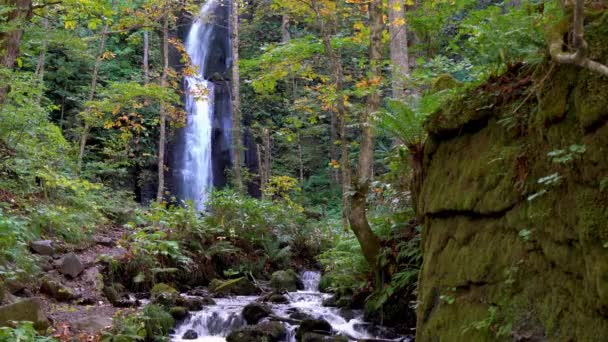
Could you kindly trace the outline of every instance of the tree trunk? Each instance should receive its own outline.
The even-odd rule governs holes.
[[[266,183],[270,180],[271,174],[271,150],[270,131],[267,127],[264,130],[264,140],[265,146],[264,151],[265,149],[264,157],[265,161],[264,162],[265,177],[264,178],[264,188]]]
[[[0,0],[0,5],[14,7],[14,9],[6,14],[6,20],[1,20],[0,25],[7,24],[13,25],[17,28],[8,32],[0,31],[0,65],[8,69],[12,69],[19,54],[20,42],[26,22],[31,18],[32,12],[32,0]],[[5,85],[0,85],[0,105],[4,102],[9,88]]]
[[[43,87],[44,83],[44,78],[46,58],[46,54],[48,47],[48,36],[45,36],[39,57],[36,69],[36,75],[38,76],[39,84],[41,88]],[[45,29],[45,33],[49,31],[49,23],[47,18],[43,18],[42,23],[43,21],[43,28]],[[43,95],[42,89],[40,93],[36,100],[39,105]]]
[[[303,152],[302,143],[301,139],[302,139],[300,135],[298,137],[298,149],[299,169],[299,176],[300,184],[303,185],[304,183],[304,171]]]
[[[232,65],[232,124],[233,136],[234,158],[234,184],[238,192],[244,192],[242,176],[242,141],[241,132],[242,132],[241,123],[240,81],[239,56],[239,0],[232,0],[231,11],[231,27]]]
[[[260,144],[256,144],[256,151],[258,163],[258,175],[259,187],[263,194],[263,192],[265,183],[264,182],[264,168],[261,150],[261,146]]]
[[[98,77],[107,38],[109,27],[107,20],[104,25],[100,39],[100,44],[99,49],[94,66],[91,83],[91,87],[88,99],[91,102],[94,98],[96,93],[96,89],[98,81]],[[81,135],[79,153],[77,167],[77,171],[79,175],[82,170],[83,162],[90,125],[88,120],[90,116],[91,112],[91,107],[87,107],[85,111],[83,131]]]
[[[404,99],[406,95],[406,80],[409,73],[409,64],[407,40],[407,28],[405,20],[405,5],[404,0],[388,0],[389,12],[390,53],[392,71],[392,88],[393,98],[398,99]]]
[[[161,103],[159,115],[160,125],[160,133],[158,151],[158,179],[157,202],[162,202],[164,196],[165,184],[164,174],[165,170],[165,159],[166,137],[166,117],[167,109],[165,103]],[[165,15],[163,20],[162,39],[163,65],[163,70],[161,76],[161,87],[167,87],[167,80],[169,68],[169,61],[168,52],[169,46],[168,42],[169,36],[168,14]]]
[[[356,177],[354,181],[354,192],[351,202],[351,209],[349,219],[351,228],[359,241],[366,259],[370,266],[375,269],[377,265],[377,257],[380,250],[380,241],[373,232],[367,218],[367,196],[372,175],[372,168],[374,160],[374,133],[371,121],[371,115],[379,110],[380,102],[379,89],[372,89],[367,98],[366,110],[361,113],[360,122],[362,127],[359,158]],[[382,45],[381,40],[383,29],[383,21],[382,0],[372,0],[369,4],[369,12],[371,29],[369,54],[370,66],[370,79],[379,80],[381,76],[381,68],[382,58],[381,53]]]
[[[146,29],[143,33],[143,66],[144,80],[144,84],[148,84],[149,82],[149,33]]]
[[[336,117],[335,122],[338,127],[334,129],[341,146],[341,163],[342,201],[342,225],[345,232],[348,228],[349,204],[348,194],[350,190],[350,168],[348,156],[348,144],[346,130],[346,124],[347,116],[344,96],[338,96],[335,106]],[[334,49],[331,44],[331,31],[321,14],[321,11],[316,0],[312,0],[312,6],[316,16],[316,22],[322,36],[325,53],[330,62],[331,74],[336,94],[342,93],[343,89],[343,69],[341,57]]]
[[[289,30],[288,30],[290,25],[289,21],[289,17],[287,14],[283,14],[282,21],[281,29],[282,37],[282,41],[283,43],[287,42],[291,40],[291,36]]]

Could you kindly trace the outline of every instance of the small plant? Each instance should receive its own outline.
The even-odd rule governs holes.
[[[456,299],[454,296],[450,295],[441,295],[440,297],[440,301],[441,300],[449,305],[451,305],[455,303]]]
[[[518,234],[520,238],[521,238],[526,242],[530,241],[532,233],[532,230],[528,229],[521,229]]]
[[[33,326],[33,322],[20,322],[14,328],[8,327],[0,327],[0,342],[56,342],[59,341],[51,337],[40,336]]]
[[[489,331],[497,337],[502,337],[510,335],[512,328],[512,323],[508,322],[504,323],[499,319],[498,310],[498,306],[493,305],[488,308],[488,316],[482,320],[471,323],[470,325],[464,328],[462,332],[463,334],[471,330],[484,331]]]

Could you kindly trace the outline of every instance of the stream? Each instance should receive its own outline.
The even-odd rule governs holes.
[[[332,295],[319,292],[318,287],[320,279],[320,272],[307,271],[300,274],[305,290],[287,293],[289,303],[283,304],[275,304],[267,303],[277,316],[288,317],[295,312],[306,314],[315,319],[323,319],[331,324],[334,334],[346,336],[352,341],[390,341],[411,342],[410,338],[396,335],[384,328],[375,326],[364,321],[362,312],[322,306],[323,301]],[[243,308],[248,304],[257,300],[257,296],[237,296],[225,298],[215,298],[216,305],[206,307],[201,311],[195,312],[179,326],[171,337],[171,341],[176,342],[188,341],[209,342],[215,342],[226,341],[225,337],[231,332],[247,325],[242,315]],[[285,342],[296,342],[295,335],[298,326],[287,323],[282,323],[288,332]],[[198,339],[191,340],[181,338],[189,330],[194,330],[198,335]]]

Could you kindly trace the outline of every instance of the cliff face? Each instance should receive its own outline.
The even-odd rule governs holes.
[[[417,341],[490,341],[503,340],[602,341],[608,336],[608,79],[576,67],[548,64],[537,66],[517,67],[449,105],[426,122],[430,137],[424,156],[424,180],[418,204],[424,216],[423,246],[424,262],[420,278]],[[586,33],[590,46],[590,58],[608,64],[608,12],[586,26]]]

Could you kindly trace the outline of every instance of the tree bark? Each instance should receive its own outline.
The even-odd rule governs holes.
[[[9,23],[17,28],[6,32],[0,31],[0,62],[1,66],[9,69],[13,68],[19,54],[20,42],[26,22],[31,18],[32,12],[32,0],[0,0],[0,5],[5,6],[12,6],[14,9],[7,13],[6,20],[0,21],[0,24]],[[5,85],[0,85],[0,104],[4,103],[9,88]]]
[[[380,102],[379,89],[372,89],[367,98],[366,110],[361,113],[360,122],[362,127],[359,158],[356,176],[353,183],[354,191],[351,201],[351,209],[349,219],[351,228],[359,241],[364,255],[370,266],[375,269],[377,265],[377,257],[380,250],[380,242],[378,238],[373,232],[367,218],[367,196],[372,176],[372,168],[374,160],[374,133],[371,121],[371,115],[379,110]],[[382,45],[381,40],[383,28],[383,18],[382,0],[372,0],[369,4],[369,15],[371,28],[369,56],[370,66],[370,79],[379,80],[381,76],[381,68],[382,58],[381,53]]]
[[[406,95],[406,80],[409,73],[409,66],[407,34],[407,28],[405,20],[405,5],[404,0],[388,0],[389,12],[389,22],[390,46],[390,50],[392,81],[392,88],[393,98],[398,99],[404,99]]]
[[[289,31],[290,24],[289,20],[289,16],[285,13],[282,18],[281,32],[282,36],[282,41],[283,43],[287,42],[291,40],[291,35]]]
[[[158,179],[157,202],[162,202],[164,197],[165,183],[164,175],[165,169],[165,159],[166,137],[166,119],[167,109],[165,103],[161,103],[159,115],[160,127],[160,131],[158,151]],[[169,59],[168,54],[169,46],[168,42],[169,36],[168,14],[167,13],[163,19],[162,38],[163,68],[161,76],[160,84],[162,88],[167,87],[167,82],[169,67]]]
[[[106,20],[106,22],[104,25],[100,39],[100,44],[98,53],[96,57],[91,83],[91,87],[88,99],[89,101],[93,100],[96,94],[96,89],[98,81],[99,72],[102,60],[108,33],[109,25]],[[81,173],[88,135],[90,129],[90,125],[88,120],[91,114],[91,107],[87,107],[85,111],[84,124],[83,131],[81,135],[77,168],[78,175]]]
[[[265,187],[266,183],[270,180],[271,174],[271,150],[270,131],[268,128],[264,128],[264,140],[265,146],[264,151],[265,149],[264,157],[265,161],[264,162],[264,172],[265,170],[264,182],[263,184],[265,189]]]
[[[239,0],[232,0],[230,20],[231,24],[232,69],[232,125],[233,135],[234,161],[233,172],[234,170],[234,185],[238,192],[243,192],[244,190],[242,175],[242,155],[243,151],[242,144],[241,112],[240,89],[239,49],[240,42],[239,31]]]
[[[342,224],[344,231],[348,230],[349,202],[348,194],[350,190],[350,168],[348,156],[348,144],[346,130],[347,113],[346,109],[344,96],[338,96],[335,106],[336,117],[334,123],[339,127],[332,129],[336,131],[337,139],[341,146],[341,155],[340,160],[342,191]],[[321,10],[317,1],[313,0],[311,6],[316,16],[315,20],[322,37],[325,53],[330,62],[333,85],[337,94],[341,94],[343,90],[343,69],[341,57],[337,51],[331,46],[331,33],[332,31],[321,14]]]
[[[43,88],[44,82],[44,78],[46,59],[46,53],[48,49],[48,36],[45,36],[41,49],[36,69],[36,74],[38,77],[40,87]],[[43,21],[43,28],[45,29],[45,33],[49,31],[49,23],[47,18],[43,18],[42,23]],[[37,103],[40,104],[43,94],[42,88],[41,91],[36,100]]]
[[[143,66],[144,80],[144,84],[148,84],[149,82],[149,33],[146,29],[143,33]]]

